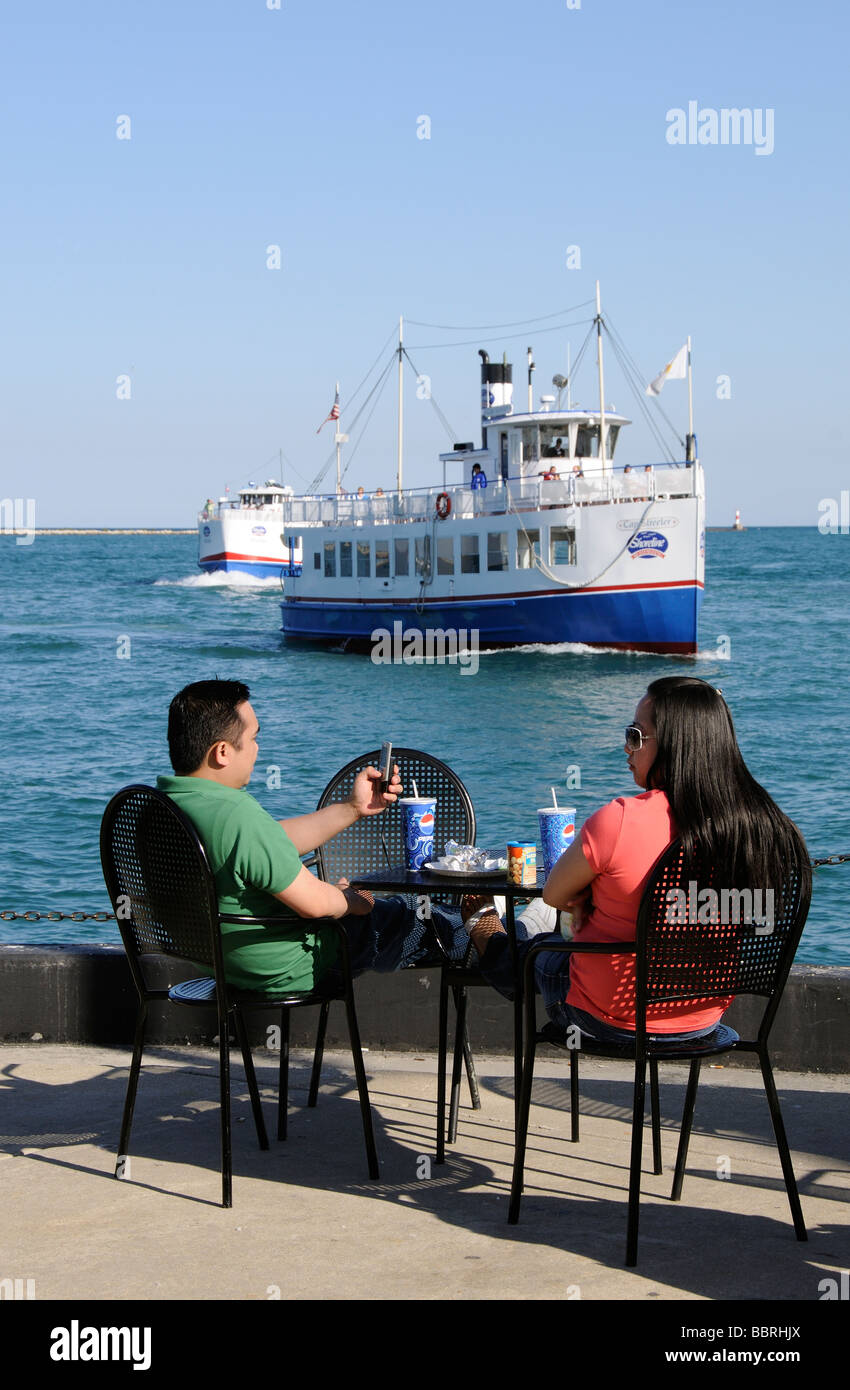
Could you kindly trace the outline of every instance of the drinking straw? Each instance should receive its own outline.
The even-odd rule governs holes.
[[[558,810],[558,805],[557,801],[556,792],[554,787],[551,788],[552,793],[553,803],[553,807]]]
[[[418,800],[419,796],[417,785],[415,780],[416,779],[412,780],[412,784],[414,795]]]

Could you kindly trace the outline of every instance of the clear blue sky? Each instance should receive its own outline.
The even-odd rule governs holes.
[[[340,378],[344,406],[399,317],[473,327],[534,318],[591,298],[597,276],[610,317],[648,377],[692,334],[694,346],[696,426],[708,485],[710,523],[727,523],[737,505],[751,524],[818,524],[818,500],[850,486],[846,419],[848,186],[848,8],[844,0],[719,0],[699,6],[664,0],[530,0],[327,3],[268,8],[265,0],[127,0],[21,3],[5,5],[0,81],[5,289],[0,394],[0,496],[35,497],[38,525],[191,525],[206,494],[276,473],[280,446],[296,468],[284,476],[297,487],[314,476],[333,445],[330,425],[316,437]],[[509,354],[522,384],[526,345],[535,347],[538,393],[578,347],[585,330],[450,333],[410,326],[411,353],[460,440],[478,438],[478,346]],[[670,146],[665,113],[689,103],[774,111],[775,152],[759,156],[752,146]],[[392,482],[395,445],[394,381],[383,396],[347,478],[370,487]],[[448,441],[409,377],[405,410],[409,485],[436,481],[435,455]],[[622,441],[620,462],[642,463],[658,455],[638,419]],[[609,354],[606,395],[634,419],[634,405]],[[687,388],[671,381],[661,401],[684,433]],[[596,398],[591,354],[576,389],[583,403]],[[414,345],[472,338],[469,346],[416,351]],[[267,245],[281,245],[282,269],[266,269]],[[581,271],[565,268],[567,246],[581,247]],[[132,399],[116,400],[116,377],[130,376]],[[731,400],[716,399],[718,375],[731,377]],[[131,117],[131,139],[115,138],[120,115]],[[419,116],[430,117],[431,139],[416,138]]]

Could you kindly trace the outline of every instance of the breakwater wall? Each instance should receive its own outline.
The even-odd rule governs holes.
[[[0,1040],[132,1045],[138,998],[122,947],[103,945],[0,945]],[[771,1056],[778,1068],[850,1074],[850,969],[800,964],[793,967],[771,1036]],[[418,968],[390,975],[366,974],[355,983],[357,1007],[363,1045],[374,1049],[437,1050],[439,971]],[[488,987],[470,990],[469,1029],[474,1049],[497,1053],[512,1051],[513,1007]],[[215,1011],[156,1002],[149,1007],[148,1040],[152,1043],[209,1043],[217,1031]],[[743,998],[732,1005],[725,1019],[743,1038],[754,1038],[763,1006],[759,999]],[[187,963],[151,957],[149,980],[151,988],[165,988],[198,973]],[[292,1041],[295,1046],[312,1045],[318,1012],[308,1008],[292,1011]],[[254,1046],[265,1046],[268,1028],[277,1022],[277,1010],[254,1012],[249,1025]],[[327,1046],[349,1046],[342,1004],[331,1008]],[[741,1054],[736,1065],[758,1065],[753,1054]],[[450,1008],[450,1029],[455,1016]]]

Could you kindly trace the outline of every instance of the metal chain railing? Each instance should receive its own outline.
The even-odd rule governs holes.
[[[50,911],[42,912],[31,910],[20,912],[7,909],[0,911],[0,921],[16,921],[20,920],[30,922],[67,920],[76,922],[89,921],[101,922],[115,920],[115,913],[105,911],[91,912],[76,911],[72,912]],[[811,860],[812,868],[850,862],[850,853]]]

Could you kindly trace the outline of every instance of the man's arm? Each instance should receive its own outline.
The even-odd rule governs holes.
[[[273,896],[288,906],[300,917],[308,919],[328,918],[341,918],[347,914],[366,915],[371,911],[374,901],[370,894],[357,891],[348,887],[342,888],[320,880],[302,866],[300,871],[289,887]]]
[[[374,768],[362,769],[355,780],[350,799],[335,803],[320,810],[279,822],[300,855],[310,852],[353,824],[362,816],[378,814],[394,803],[403,790],[398,774],[398,769],[395,765],[389,789],[384,793],[380,792],[380,772]]]

